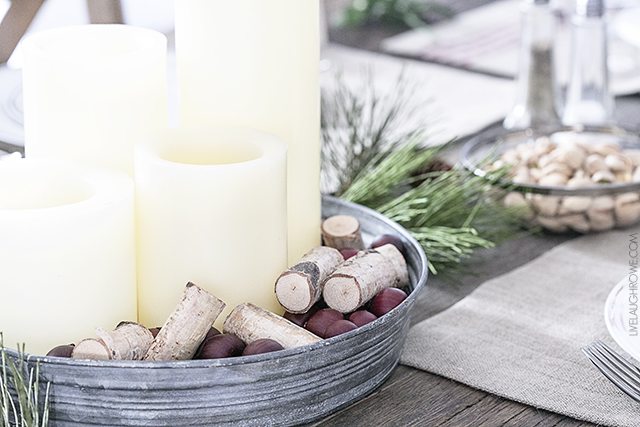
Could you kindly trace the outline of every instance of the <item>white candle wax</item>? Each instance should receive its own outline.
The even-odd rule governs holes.
[[[122,25],[87,25],[59,28],[38,33],[25,40],[24,47],[23,84],[25,120],[25,148],[27,157],[72,159],[88,165],[119,169],[132,174],[134,144],[149,139],[167,126],[166,51],[166,37],[155,31]]]
[[[2,295],[0,313],[0,331],[4,331],[5,345],[13,347],[19,342],[25,342],[29,353],[44,354],[53,347],[94,336],[96,327],[112,329],[119,321],[137,319],[133,185],[131,178],[122,172],[84,169],[65,163],[41,160],[16,160],[0,162],[0,289]]]
[[[320,243],[320,201],[319,178],[320,173],[319,52],[319,0],[180,0],[175,3],[176,25],[176,48],[180,96],[180,116],[183,124],[251,127],[277,136],[288,144],[288,176],[289,262],[294,263],[306,252]]]
[[[149,326],[162,325],[179,300],[186,283],[190,281],[208,290],[226,303],[227,307],[216,323],[219,327],[226,316],[238,303],[251,302],[272,311],[281,311],[274,294],[275,279],[287,267],[286,172],[286,146],[274,137],[253,131],[236,129],[172,131],[154,146],[139,146],[136,152],[135,172],[137,207],[139,311],[141,322]]]

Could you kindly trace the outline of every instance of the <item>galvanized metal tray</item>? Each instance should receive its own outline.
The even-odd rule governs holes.
[[[406,245],[412,293],[400,306],[374,322],[349,333],[311,345],[270,354],[228,359],[158,363],[142,362],[122,362],[78,361],[67,359],[27,356],[28,367],[39,362],[41,381],[51,383],[51,426],[99,425],[104,426],[203,426],[222,425],[245,426],[287,426],[309,422],[326,416],[362,398],[380,386],[396,367],[409,326],[410,311],[418,294],[427,282],[428,271],[426,258],[420,246],[406,230],[370,209],[326,196],[323,201],[323,215],[349,214],[360,220],[366,243],[379,234],[392,233],[401,237]]]

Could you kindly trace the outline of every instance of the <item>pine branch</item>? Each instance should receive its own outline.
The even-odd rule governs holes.
[[[381,156],[400,146],[406,145],[407,141],[419,141],[425,137],[423,131],[427,128],[410,103],[411,99],[409,95],[415,88],[406,82],[403,75],[398,76],[398,82],[394,90],[384,95],[380,95],[374,85],[371,72],[368,72],[361,85],[353,90],[348,86],[340,74],[336,75],[336,84],[334,88],[323,92],[322,103],[322,159],[323,167],[322,172],[323,189],[325,193],[341,194],[348,190],[357,178],[365,171],[380,161]],[[402,129],[405,123],[417,123],[417,125],[407,130]]]
[[[369,165],[357,175],[352,184],[341,196],[345,199],[369,206],[379,205],[393,196],[394,191],[400,186],[408,183],[413,173],[433,158],[438,150],[420,150],[415,143],[411,143],[406,146],[398,149],[393,149],[380,153],[376,158],[372,159]]]
[[[434,274],[438,274],[440,267],[455,266],[459,264],[466,258],[472,255],[475,250],[479,248],[490,248],[494,246],[492,242],[479,236],[477,230],[469,227],[463,228],[457,228],[437,226],[435,227],[424,227],[410,228],[409,230],[424,249],[426,253],[430,253],[429,260],[429,268]]]
[[[333,194],[376,210],[405,227],[419,241],[426,253],[433,273],[459,268],[461,263],[477,250],[492,247],[499,241],[520,231],[522,224],[519,211],[503,208],[493,194],[499,192],[487,179],[476,177],[461,169],[430,171],[429,164],[436,164],[442,148],[421,148],[419,143],[428,133],[424,122],[415,120],[415,110],[411,109],[411,92],[403,78],[399,75],[398,88],[385,97],[379,97],[369,79],[368,86],[353,91],[338,77],[335,90],[324,93],[323,128],[323,177],[326,182],[332,182]],[[418,123],[414,127],[406,130],[406,123]],[[501,171],[496,171],[491,179],[499,179]]]

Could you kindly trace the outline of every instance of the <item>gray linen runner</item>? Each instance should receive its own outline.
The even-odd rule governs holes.
[[[638,229],[582,237],[561,245],[522,267],[485,283],[453,307],[416,325],[410,332],[401,360],[403,364],[444,376],[478,389],[533,406],[598,424],[614,426],[640,426],[640,404],[633,402],[606,380],[584,356],[580,349],[598,337],[610,343],[604,322],[603,308],[606,298],[611,289],[628,274],[630,234]]]

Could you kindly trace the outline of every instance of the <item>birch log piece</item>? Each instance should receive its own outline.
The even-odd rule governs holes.
[[[141,360],[146,354],[154,340],[153,335],[149,329],[137,323],[131,322],[123,322],[118,325],[114,331],[107,331],[100,329],[97,330],[97,337],[104,343],[110,352],[110,358],[114,360]]]
[[[270,339],[276,341],[286,349],[298,347],[315,343],[321,340],[321,338],[283,318],[275,314],[249,303],[237,306],[230,314],[225,321],[224,326],[224,332],[234,334],[248,345],[259,339]]]
[[[406,261],[401,251],[393,244],[387,244],[374,249],[379,253],[391,264],[392,264],[396,272],[396,276],[399,284],[392,286],[395,287],[403,287],[409,284],[409,280],[408,269]]]
[[[98,339],[87,339],[80,342],[74,349],[71,356],[76,359],[105,360],[140,360],[145,356],[153,341],[153,335],[146,327],[134,322],[121,322],[114,331],[108,331],[98,328],[96,332]]]
[[[325,282],[323,293],[324,299],[328,306],[343,313],[352,312],[365,304],[379,292],[388,287],[403,287],[407,285],[409,280],[406,262],[401,252],[394,245],[388,244],[373,250],[362,252],[342,264]]]
[[[327,278],[345,260],[337,249],[329,247],[317,247],[308,252],[298,263],[280,275],[275,284],[275,291],[278,301],[288,312],[298,314],[305,313],[322,297],[322,286]]]
[[[225,303],[206,291],[190,282],[186,287],[181,301],[160,330],[146,355],[144,360],[153,361],[188,360],[192,358],[216,319],[225,308]]]
[[[93,360],[111,360],[110,356],[110,352],[105,343],[98,339],[92,339],[86,339],[79,342],[74,348],[72,355],[72,359]]]
[[[322,236],[325,245],[339,250],[348,248],[361,250],[364,249],[364,245],[361,234],[360,225],[357,219],[351,216],[343,215],[337,215],[326,219],[322,224]]]

